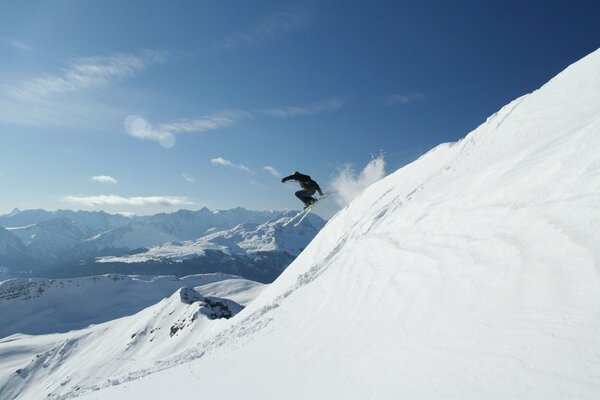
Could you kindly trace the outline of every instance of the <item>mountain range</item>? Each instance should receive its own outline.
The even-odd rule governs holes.
[[[241,208],[214,211],[203,208],[196,211],[182,210],[172,213],[130,217],[99,212],[60,210],[56,211],[34,210],[16,210],[0,217],[0,268],[16,276],[41,276],[54,277],[85,276],[99,273],[176,274],[181,276],[194,273],[231,272],[264,282],[273,280],[306,246],[324,225],[325,221],[312,213],[300,226],[283,229],[282,225],[296,212],[274,211],[252,211]]]

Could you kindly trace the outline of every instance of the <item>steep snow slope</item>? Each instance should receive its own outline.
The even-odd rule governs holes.
[[[38,336],[14,335],[0,340],[0,398],[47,398],[56,398],[55,393],[66,390],[78,392],[80,386],[93,386],[101,380],[104,384],[118,384],[119,380],[103,378],[135,371],[141,365],[160,365],[160,360],[189,348],[224,324],[262,290],[262,285],[236,277],[211,275],[191,277],[178,282],[195,285],[181,288],[168,298],[133,315],[73,332]],[[134,295],[140,290],[116,284],[124,291]],[[165,277],[159,281],[147,286],[160,287],[169,277]],[[68,302],[70,290],[63,288],[63,300]]]

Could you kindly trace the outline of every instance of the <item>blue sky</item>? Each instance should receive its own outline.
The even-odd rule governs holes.
[[[18,208],[66,208],[143,214],[206,206],[210,208],[291,209],[300,207],[292,185],[280,184],[280,177],[298,170],[314,177],[325,189],[346,164],[360,171],[371,159],[383,153],[389,174],[440,143],[460,139],[509,101],[541,86],[558,72],[600,46],[600,4],[596,1],[396,1],[372,3],[355,1],[104,1],[0,2],[0,214]],[[336,210],[332,203],[320,211],[326,217]]]

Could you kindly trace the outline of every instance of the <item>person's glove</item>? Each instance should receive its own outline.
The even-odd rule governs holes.
[[[282,178],[281,181],[283,183],[285,183],[285,178]]]

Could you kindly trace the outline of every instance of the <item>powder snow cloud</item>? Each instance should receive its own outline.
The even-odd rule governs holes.
[[[340,206],[344,206],[348,204],[365,190],[367,187],[385,177],[385,163],[383,155],[372,160],[358,173],[349,165],[344,166],[333,179],[330,186],[334,192],[334,197]]]

